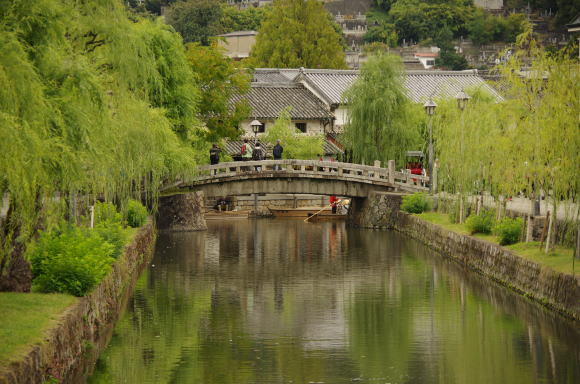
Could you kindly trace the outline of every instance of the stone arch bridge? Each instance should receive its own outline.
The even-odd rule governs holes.
[[[195,205],[201,206],[196,212],[184,212],[184,206],[166,213],[162,212],[162,216],[173,215],[173,219],[160,217],[163,226],[185,230],[190,226],[185,223],[192,220],[181,215],[201,215],[203,196],[224,196],[275,193],[276,194],[303,194],[347,196],[353,200],[349,212],[349,223],[356,226],[375,227],[389,226],[386,217],[369,217],[388,213],[391,200],[402,193],[427,192],[428,177],[396,171],[394,161],[389,161],[387,168],[382,168],[379,161],[373,166],[336,162],[305,160],[263,160],[265,161],[231,162],[199,167],[194,177],[178,181],[162,188],[162,209],[164,205],[163,201],[175,196],[179,199],[190,199],[186,206]],[[200,218],[199,226],[205,225]],[[196,199],[197,203],[190,200]]]

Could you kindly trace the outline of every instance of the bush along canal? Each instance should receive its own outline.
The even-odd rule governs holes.
[[[251,220],[210,221],[205,232],[164,232],[159,235],[153,260],[143,273],[114,331],[110,344],[100,357],[89,383],[352,383],[528,383],[532,382],[573,383],[580,381],[579,349],[580,333],[576,323],[479,274],[471,272],[459,263],[418,241],[396,231],[358,229],[339,222],[304,223],[300,220],[263,219]],[[372,218],[374,207],[371,203],[356,220],[382,227],[394,217]],[[430,235],[419,223],[407,221],[405,225],[417,225],[417,237]]]
[[[112,330],[140,274],[152,255],[156,233],[152,220],[147,218],[147,210],[138,202],[130,201],[123,218],[111,203],[96,204],[92,228],[65,224],[41,235],[34,245],[29,248],[27,256],[31,262],[33,277],[33,293],[0,293],[0,305],[5,316],[0,317],[0,338],[2,342],[0,357],[0,383],[31,383],[54,382],[73,383],[84,382],[99,355],[109,342]]]

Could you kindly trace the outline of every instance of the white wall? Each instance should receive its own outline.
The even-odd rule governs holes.
[[[314,121],[296,120],[292,120],[292,127],[295,127],[295,123],[307,123],[307,128],[306,134],[320,134],[324,133],[324,125],[322,121]],[[249,137],[253,137],[254,135],[252,128],[250,124],[252,120],[246,120],[241,122],[241,127],[245,133],[241,136]],[[266,133],[269,127],[273,125],[275,121],[273,120],[260,120],[261,123],[266,124]],[[260,132],[257,137],[261,136]]]

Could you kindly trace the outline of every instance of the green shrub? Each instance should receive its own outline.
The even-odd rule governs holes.
[[[148,212],[146,208],[139,202],[135,200],[129,200],[127,207],[127,222],[130,227],[136,228],[142,226],[145,222],[148,216]]]
[[[127,231],[120,222],[102,222],[95,225],[94,230],[101,238],[113,246],[113,252],[112,256],[116,259],[120,256],[122,252],[127,241]]]
[[[423,193],[414,193],[416,194],[408,195],[403,197],[403,201],[401,207],[402,210],[409,213],[421,213],[430,209],[430,205],[426,195]]]
[[[495,219],[493,211],[489,210],[484,210],[478,215],[473,215],[468,217],[466,221],[466,225],[471,235],[472,234],[476,233],[491,234],[492,230],[495,223]]]
[[[105,222],[118,223],[122,223],[122,216],[117,210],[114,204],[106,202],[97,202],[94,207],[94,222],[95,226],[101,223]]]
[[[31,263],[33,276],[33,284],[36,291],[48,293],[52,292],[67,293],[77,296],[82,296],[88,293],[108,272],[113,261],[114,246],[103,240],[101,236],[94,231],[66,225],[64,229],[42,234],[35,246],[32,247],[29,253],[29,259]]]
[[[495,225],[494,229],[494,233],[498,236],[500,245],[508,245],[517,243],[520,239],[523,226],[523,221],[519,218],[514,219],[510,218],[503,218],[499,223]]]

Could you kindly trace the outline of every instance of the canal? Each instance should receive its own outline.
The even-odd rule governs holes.
[[[210,221],[208,232],[186,233],[160,233],[154,259],[139,281],[115,330],[110,344],[100,358],[89,383],[202,383],[206,384],[261,383],[580,383],[580,333],[577,326],[518,295],[435,254],[419,243],[394,232],[352,229],[339,222],[305,223],[300,220],[263,219],[251,220]]]

